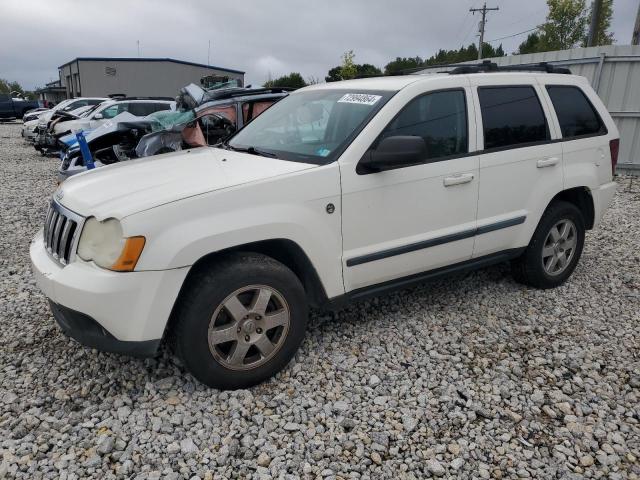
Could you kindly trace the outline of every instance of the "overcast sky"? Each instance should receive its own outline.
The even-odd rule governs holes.
[[[274,77],[294,71],[323,80],[328,69],[339,64],[343,51],[354,49],[357,63],[370,63],[381,67],[397,56],[430,56],[440,48],[451,49],[477,41],[476,33],[479,16],[469,14],[469,8],[481,6],[482,0],[268,0],[211,1],[207,0],[94,0],[0,0],[0,78],[19,81],[28,90],[58,78],[57,67],[77,57],[88,56],[136,57],[138,40],[142,57],[167,57],[207,64],[208,44],[211,40],[210,64],[246,71],[247,83],[262,84],[270,74]],[[501,10],[489,13],[486,39],[491,40],[528,30],[543,22],[547,12],[545,0],[487,0],[488,7],[498,6]],[[629,44],[639,0],[614,0],[613,31],[618,44]],[[521,35],[492,43],[497,46],[501,41],[507,52],[512,53],[527,35]]]

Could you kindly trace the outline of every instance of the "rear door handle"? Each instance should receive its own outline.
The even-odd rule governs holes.
[[[537,168],[542,168],[554,166],[559,163],[559,158],[557,157],[549,157],[547,158],[538,160],[537,163]]]
[[[464,174],[460,174],[448,177],[445,177],[443,183],[445,187],[453,186],[458,185],[469,183],[474,180],[474,175],[470,173],[466,173]]]

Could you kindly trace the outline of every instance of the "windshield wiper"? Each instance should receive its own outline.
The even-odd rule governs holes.
[[[276,154],[259,149],[252,146],[245,148],[236,147],[232,146],[228,143],[224,143],[223,146],[234,151],[246,153],[272,158],[277,158]]]

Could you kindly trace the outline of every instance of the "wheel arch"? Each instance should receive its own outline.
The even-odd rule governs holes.
[[[584,186],[580,186],[561,191],[554,196],[547,206],[547,209],[554,203],[558,201],[565,201],[574,205],[582,212],[585,223],[585,227],[588,231],[593,228],[595,219],[595,213],[594,202],[589,188]]]
[[[265,255],[283,264],[292,270],[301,282],[305,290],[309,304],[315,307],[325,305],[328,299],[326,291],[312,262],[302,248],[295,242],[288,239],[280,238],[259,241],[238,245],[204,255],[192,265],[177,298],[179,299],[183,290],[193,276],[204,269],[208,268],[211,264],[221,257],[236,252],[251,252]]]

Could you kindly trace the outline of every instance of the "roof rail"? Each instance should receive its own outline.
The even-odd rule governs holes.
[[[270,94],[287,93],[296,89],[285,87],[271,87],[249,88],[238,87],[236,88],[232,88],[216,90],[206,90],[206,93],[205,97],[207,102],[215,100],[229,99],[236,97],[248,96],[264,94]]]
[[[565,67],[558,67],[546,62],[542,62],[534,64],[512,65],[500,66],[493,62],[486,60],[479,64],[474,64],[460,65],[448,72],[444,72],[452,75],[461,74],[477,73],[498,72],[518,71],[525,72],[540,72],[562,74],[571,74],[570,69]]]

